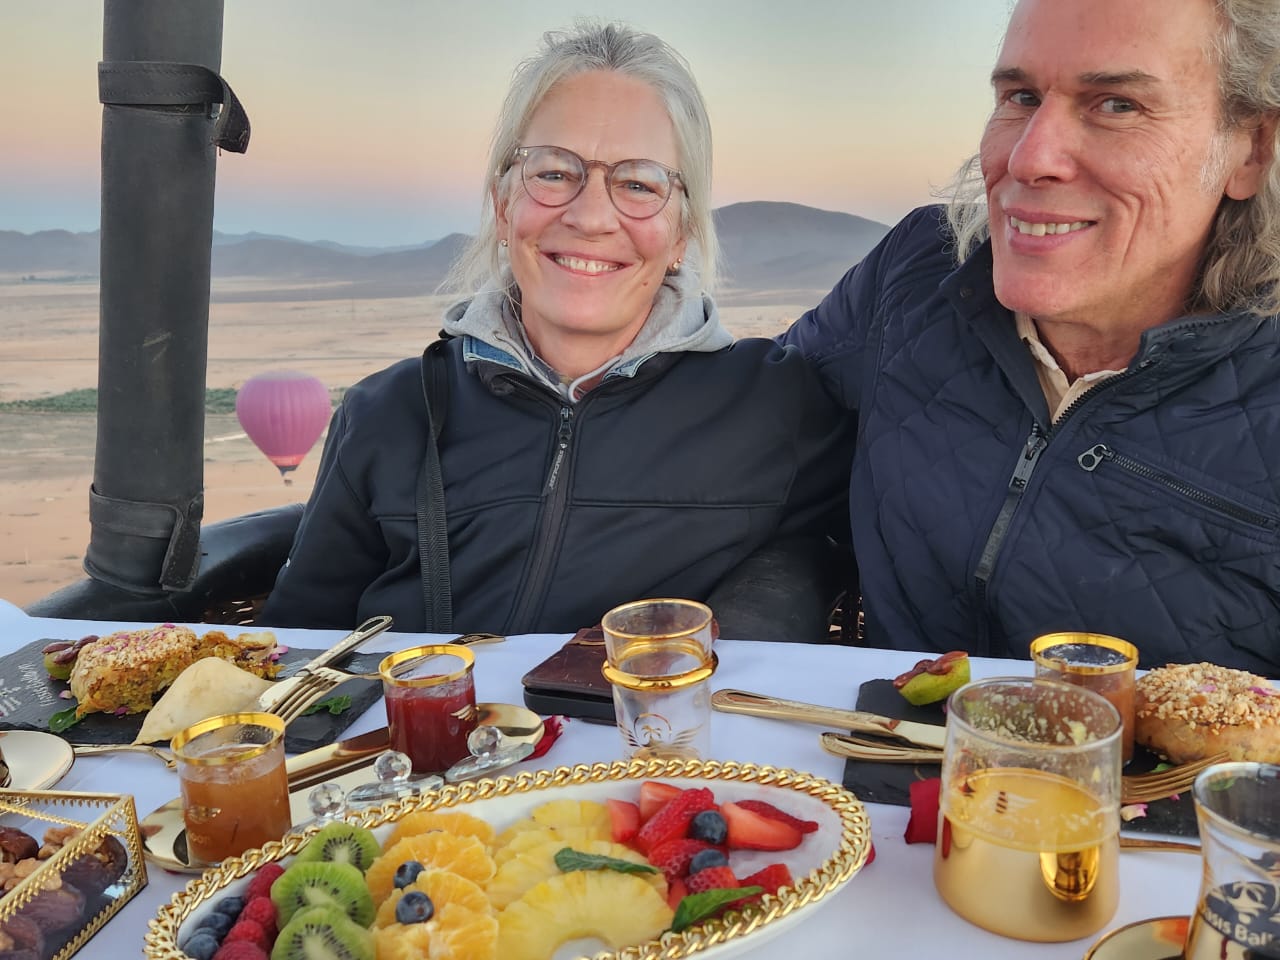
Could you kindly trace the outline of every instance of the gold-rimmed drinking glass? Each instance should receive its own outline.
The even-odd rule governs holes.
[[[995,678],[965,685],[949,697],[934,870],[935,887],[950,908],[968,921],[1002,936],[1041,942],[1069,941],[1095,933],[1111,919],[1118,905],[1119,881],[1120,716],[1111,703],[1086,688],[1038,678]]]
[[[710,681],[718,663],[713,650],[713,615],[709,607],[696,601],[662,598],[626,603],[609,611],[601,621],[606,643],[606,661],[602,669],[612,687],[616,718],[625,757],[699,759],[709,755]]]
[[[1133,758],[1134,749],[1137,649],[1131,642],[1108,635],[1084,632],[1059,632],[1038,637],[1031,643],[1030,652],[1036,667],[1036,675],[1048,677],[1088,688],[1108,699],[1120,714],[1123,726],[1122,741],[1122,762],[1127,763]]]
[[[473,672],[476,655],[466,646],[442,644],[416,646],[386,656],[379,664],[388,719],[390,749],[409,755],[415,774],[441,773],[470,754],[466,738],[476,726],[478,717]]]
[[[271,713],[247,712],[216,716],[191,725],[174,737],[170,744],[177,763],[189,860],[214,863],[281,838],[292,826],[284,746],[285,721]]]

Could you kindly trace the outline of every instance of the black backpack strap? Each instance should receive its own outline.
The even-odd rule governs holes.
[[[418,478],[416,492],[416,516],[425,617],[425,632],[440,633],[452,631],[452,601],[445,505],[438,441],[443,427],[448,401],[448,372],[445,368],[444,341],[439,339],[423,352],[421,367],[423,397],[428,415],[429,432],[424,459]]]

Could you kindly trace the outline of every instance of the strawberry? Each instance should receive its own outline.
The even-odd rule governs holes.
[[[736,803],[726,803],[720,809],[728,825],[727,845],[731,849],[786,850],[796,848],[801,842],[804,836],[799,829],[787,823],[765,817]]]
[[[704,841],[690,838],[679,837],[664,842],[651,848],[647,855],[648,862],[662,871],[669,884],[687,875],[690,862],[697,853],[712,846]]]
[[[698,872],[687,878],[685,884],[689,894],[698,893],[713,889],[735,889],[741,885],[729,867],[713,867]]]
[[[679,788],[672,785],[656,781],[645,781],[640,788],[640,798],[639,802],[640,818],[642,823],[646,822],[660,809],[668,802],[681,792]]]
[[[273,862],[264,865],[257,870],[245,891],[243,895],[246,903],[255,898],[269,896],[270,890],[276,879],[284,872],[284,868]]]
[[[756,885],[763,887],[764,893],[776,894],[780,887],[794,885],[794,881],[789,869],[784,863],[773,863],[751,875],[742,879],[740,885],[744,887]]]
[[[694,788],[681,791],[657,811],[641,828],[636,837],[636,845],[641,852],[646,854],[655,847],[668,840],[684,837],[694,816],[704,810],[715,809],[713,793],[708,788]]]
[[[670,908],[674,911],[678,906],[680,902],[688,893],[686,885],[682,878],[678,878],[668,884],[667,901]]]
[[[634,839],[640,828],[641,816],[640,808],[635,804],[630,802],[611,798],[606,800],[606,805],[611,819],[612,841],[616,843],[626,844]]]
[[[800,830],[804,835],[818,830],[819,825],[816,821],[808,820],[802,820],[765,801],[755,800],[742,800],[737,802],[738,806],[759,814],[769,819],[776,820],[786,823]]]

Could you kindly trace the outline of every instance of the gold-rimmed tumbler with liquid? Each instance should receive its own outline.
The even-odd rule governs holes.
[[[616,720],[626,758],[701,759],[709,754],[710,680],[717,666],[713,645],[713,616],[710,608],[696,601],[664,598],[631,602],[612,609],[601,619],[606,645],[606,661],[601,669],[612,686]]]
[[[285,722],[273,714],[246,712],[213,717],[190,726],[173,738],[171,747],[177,762],[189,859],[212,864],[280,839],[292,826],[284,746]]]
[[[1272,960],[1280,957],[1280,765],[1249,762],[1235,762],[1211,766],[1197,777],[1192,790],[1196,809],[1203,859],[1202,884],[1183,955],[1188,960]]]
[[[1041,636],[1033,640],[1030,649],[1037,676],[1043,676],[1086,687],[1108,699],[1120,714],[1123,726],[1122,741],[1122,762],[1127,763],[1133,758],[1135,744],[1136,670],[1138,662],[1138,649],[1133,644],[1122,639],[1102,634],[1082,632],[1061,632]]]
[[[1116,912],[1119,890],[1119,802],[1121,782],[1121,720],[1113,704],[1090,690],[1058,681],[1033,678],[995,678],[964,685],[949,698],[934,870],[935,885],[944,902],[961,917],[996,934],[1028,941],[1057,942],[1077,939],[1099,931]]]
[[[442,644],[412,647],[386,656],[380,663],[391,748],[409,756],[415,774],[441,773],[470,754],[466,739],[479,723],[474,677],[475,654],[465,646]]]

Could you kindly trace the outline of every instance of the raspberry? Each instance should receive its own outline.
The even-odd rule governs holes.
[[[242,940],[237,940],[223,943],[213,956],[213,960],[268,960],[268,954],[256,944]]]
[[[681,791],[660,809],[643,825],[636,838],[636,845],[642,853],[647,853],[652,849],[668,840],[685,837],[693,817],[699,812],[716,808],[712,792],[706,788],[695,788]]]
[[[736,889],[741,885],[729,867],[712,867],[698,872],[687,878],[685,884],[689,894],[698,893],[713,889]]]
[[[240,941],[246,942],[256,945],[265,952],[269,951],[271,947],[270,939],[264,927],[256,921],[241,919],[230,929],[224,939],[223,944]]]
[[[276,863],[268,863],[261,867],[254,875],[243,895],[246,903],[256,898],[269,896],[270,890],[276,879],[284,873],[284,868]]]
[[[278,914],[275,906],[269,897],[264,896],[249,900],[240,916],[240,921],[251,920],[261,925],[266,932],[269,939],[274,940],[277,930]]]
[[[781,821],[794,827],[806,834],[817,831],[820,825],[815,821],[802,820],[788,813],[765,801],[755,800],[739,800],[737,806],[755,812],[769,819]]]
[[[659,844],[651,849],[647,856],[649,863],[662,871],[668,883],[685,876],[689,871],[689,865],[694,856],[702,850],[711,849],[711,845],[702,840],[687,838],[677,838]]]

